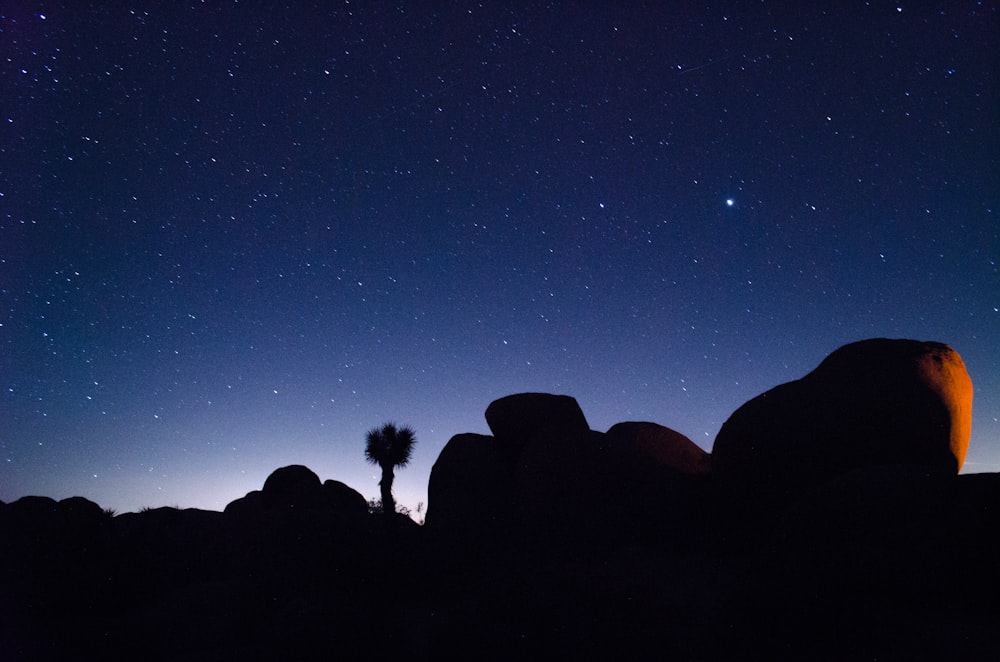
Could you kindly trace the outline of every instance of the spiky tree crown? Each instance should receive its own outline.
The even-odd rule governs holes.
[[[366,460],[373,464],[381,466],[393,466],[402,467],[408,464],[416,441],[413,429],[407,426],[398,427],[393,423],[387,423],[382,426],[374,428],[367,433],[365,453]]]

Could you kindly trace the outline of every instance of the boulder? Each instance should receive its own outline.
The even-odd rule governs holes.
[[[614,482],[614,493],[621,502],[616,506],[616,517],[628,524],[632,533],[640,542],[668,546],[677,551],[699,549],[704,545],[707,521],[705,508],[711,465],[711,456],[683,434],[664,426],[649,422],[625,422],[616,424],[606,432],[609,443],[609,457],[604,460],[609,480]]]
[[[318,476],[312,471],[303,465],[291,465],[274,470],[267,478],[262,489],[264,508],[271,509],[317,508],[322,507],[323,497],[322,485]]]
[[[9,512],[25,519],[53,516],[60,512],[59,502],[50,497],[44,496],[32,496],[23,496],[11,503]]]
[[[321,484],[319,477],[312,471],[303,465],[290,465],[276,470],[268,476],[262,490],[254,490],[228,504],[225,508],[224,513],[237,516],[258,514],[265,510],[317,510],[342,513],[366,514],[368,510],[367,500],[358,492],[342,482],[328,479]]]
[[[113,554],[109,545],[112,541],[111,519],[94,503],[77,496],[59,502],[47,497],[24,497],[0,509],[0,647],[2,659],[81,659],[91,657],[81,652],[109,613],[114,603],[113,577],[119,558]]]
[[[29,556],[41,553],[52,555],[71,555],[98,548],[111,520],[99,505],[82,497],[72,497],[58,501],[48,497],[25,496],[6,507],[0,520],[0,537],[11,550],[22,544],[26,546],[21,550]]]
[[[322,485],[324,507],[329,510],[339,512],[351,512],[361,514],[367,514],[368,510],[367,500],[357,491],[342,482],[328,479]]]
[[[589,431],[590,427],[577,401],[570,396],[541,393],[522,393],[506,396],[494,401],[489,405],[485,413],[486,420],[495,437],[503,444],[509,446],[514,456],[519,453],[528,438],[545,428],[559,428],[571,434],[583,434]]]
[[[667,427],[652,422],[622,422],[614,425],[606,433],[612,444],[612,447],[629,461],[634,461],[650,469],[668,469],[684,475],[693,476],[707,476],[711,470],[711,456],[705,451],[684,435]]]
[[[828,356],[816,369],[801,379],[778,386],[744,404],[725,422],[716,439],[712,452],[712,478],[734,505],[750,504],[759,511],[773,511],[804,490],[858,467],[909,463],[937,473],[956,474],[964,459],[971,427],[972,383],[959,355],[947,344],[909,340],[870,339],[843,346]]]
[[[425,522],[429,530],[453,539],[463,539],[471,543],[493,543],[508,527],[512,510],[512,494],[513,464],[498,441],[492,436],[467,433],[453,436],[441,451],[431,470],[428,486],[428,508]]]
[[[102,547],[107,533],[111,531],[113,523],[112,511],[105,511],[100,505],[83,497],[77,496],[60,500],[58,506],[63,519],[64,535],[67,539],[67,550],[75,549],[84,554],[89,555],[97,554]]]
[[[60,500],[58,503],[59,509],[67,518],[93,522],[100,522],[106,519],[109,515],[96,503],[80,496],[75,496]]]
[[[635,544],[655,544],[689,548],[695,541],[699,516],[699,500],[709,465],[706,453],[681,434],[653,423],[623,423],[615,426],[607,433],[589,431],[582,433],[552,428],[538,433],[526,444],[517,464],[515,476],[515,496],[519,509],[519,520],[530,536],[553,541],[590,543],[609,548]]]
[[[116,586],[119,596],[133,601],[140,595],[150,596],[190,582],[208,579],[230,565],[230,543],[222,513],[191,508],[185,509],[158,507],[118,515],[113,519],[116,552],[120,555]]]
[[[589,542],[616,536],[603,529],[616,518],[610,516],[609,506],[618,499],[612,496],[616,486],[607,480],[608,441],[604,433],[588,430],[582,433],[565,428],[550,428],[537,433],[527,440],[518,460],[514,476],[514,494],[519,525],[530,538],[563,543]]]
[[[253,490],[242,497],[236,499],[225,506],[224,513],[228,515],[233,515],[242,516],[260,513],[264,508],[263,494],[261,490]]]
[[[3,517],[0,521],[0,538],[8,551],[16,550],[26,556],[31,556],[47,549],[55,550],[61,547],[65,531],[65,518],[56,500],[49,497],[39,496],[23,496],[10,504],[3,510]]]

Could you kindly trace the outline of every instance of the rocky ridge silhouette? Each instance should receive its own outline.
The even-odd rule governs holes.
[[[710,455],[676,431],[653,422],[624,422],[604,432],[592,430],[574,398],[522,392],[493,401],[485,412],[492,435],[458,434],[445,445],[431,471],[426,524],[371,515],[362,494],[297,464],[278,469],[256,490],[230,503],[223,512],[162,508],[113,516],[88,500],[27,497],[0,506],[0,659],[309,660],[348,655],[379,659],[499,659],[541,655],[702,660],[759,659],[989,659],[999,651],[1000,474],[958,475],[968,442],[973,387],[957,352],[939,343],[876,339],[840,347],[810,374],[751,399],[726,422]]]

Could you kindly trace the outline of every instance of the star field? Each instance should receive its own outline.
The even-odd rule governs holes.
[[[708,450],[728,414],[753,395],[805,374],[842,343],[877,336],[947,341],[964,357],[977,391],[967,471],[1000,471],[1000,254],[996,3],[956,2],[939,11],[908,3],[871,3],[823,9],[757,1],[723,10],[694,3],[639,9],[553,3],[435,8],[388,3],[110,3],[88,8],[69,3],[25,3],[0,9],[0,496],[83,496],[122,511],[165,504],[220,509],[285,464],[300,463],[375,497],[378,479],[363,458],[365,430],[389,420],[414,427],[418,441],[411,465],[396,475],[396,500],[412,508],[425,499],[430,466],[449,437],[459,432],[488,432],[482,414],[489,402],[508,393],[536,390],[574,395],[595,430],[623,420],[653,420],[678,430]]]

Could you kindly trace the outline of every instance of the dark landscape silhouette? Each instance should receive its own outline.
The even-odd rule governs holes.
[[[521,393],[497,399],[484,410],[492,435],[456,434],[441,451],[429,477],[426,522],[422,527],[400,513],[372,514],[364,497],[349,486],[295,464],[275,469],[261,488],[234,500],[221,512],[159,508],[115,515],[86,499],[31,496],[0,506],[0,658],[10,660],[78,659],[135,660],[532,659],[540,655],[594,659],[734,660],[838,660],[989,659],[1000,651],[1000,475],[959,475],[971,432],[972,384],[959,355],[943,343],[875,339],[843,346],[802,379],[778,386],[742,405],[722,427],[710,455],[678,432],[654,422],[622,422],[603,432],[592,430],[575,399],[564,395]],[[414,440],[412,430],[385,426],[369,433],[369,457],[384,470],[383,503],[391,503],[391,467],[404,466]]]

